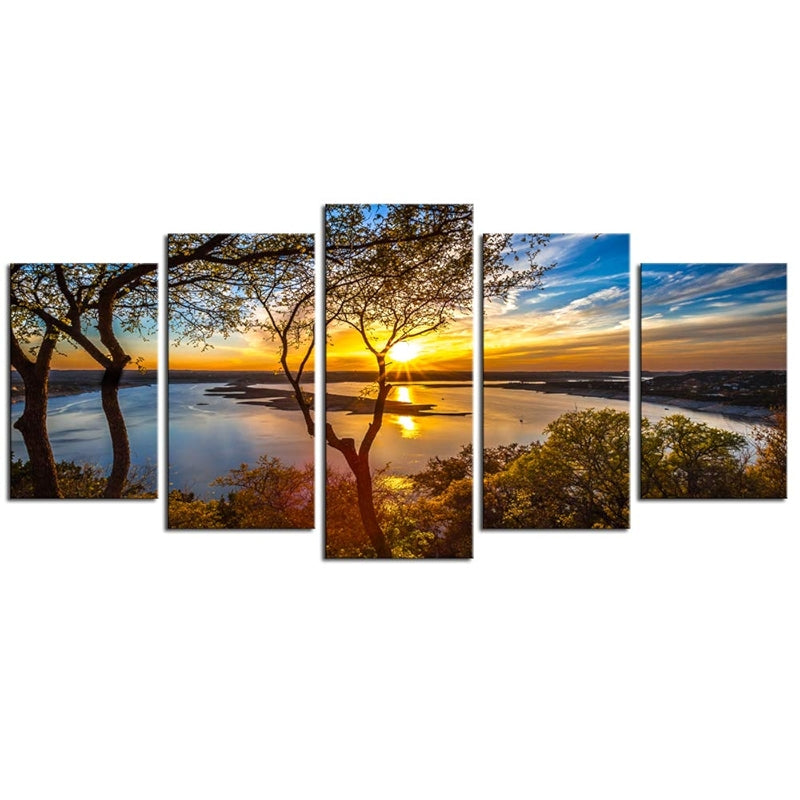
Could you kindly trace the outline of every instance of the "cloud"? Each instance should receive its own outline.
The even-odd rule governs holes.
[[[661,305],[674,306],[693,301],[712,295],[716,300],[720,292],[726,295],[732,290],[740,290],[749,286],[786,277],[786,266],[782,264],[749,264],[697,265],[688,264],[684,265],[663,265],[675,268],[669,272],[654,270],[644,265],[642,272],[643,280],[642,297],[643,306],[656,306]]]

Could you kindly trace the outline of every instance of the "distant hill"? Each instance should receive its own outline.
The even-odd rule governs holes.
[[[737,406],[748,406],[770,408],[783,408],[786,404],[786,370],[715,370],[711,371],[673,372],[666,373],[642,372],[642,399],[671,398],[706,401]]]
[[[100,391],[104,370],[51,370],[48,383],[49,397],[73,395],[88,392]],[[124,371],[120,384],[120,388],[154,385],[157,381],[157,370],[149,370],[145,372],[140,372],[134,368]],[[11,398],[13,403],[24,398],[24,386],[21,376],[12,368],[11,373]]]

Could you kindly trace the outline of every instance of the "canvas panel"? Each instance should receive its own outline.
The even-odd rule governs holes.
[[[333,558],[469,558],[472,554],[472,402],[473,234],[471,205],[330,205],[325,210],[325,247],[327,326],[326,371],[326,557]]]
[[[168,237],[169,381],[169,419],[168,442],[169,473],[168,522],[170,529],[311,529],[314,524],[313,370],[314,366],[314,237],[310,234],[172,234]]]
[[[10,265],[9,278],[11,365],[11,463],[10,494],[11,498],[146,499],[157,497],[157,361],[156,332],[158,307],[157,264],[29,263]]]
[[[641,370],[642,423],[640,460],[642,498],[786,498],[786,301],[787,272],[785,263],[649,264],[641,265]]]
[[[524,529],[564,530],[626,529],[629,525],[629,356],[630,274],[628,234],[490,234],[483,236],[484,293],[483,376],[483,528],[493,530]]]

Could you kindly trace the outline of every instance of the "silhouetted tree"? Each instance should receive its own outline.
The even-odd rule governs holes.
[[[118,394],[122,372],[133,358],[123,347],[117,331],[144,333],[154,323],[157,313],[156,264],[16,264],[11,267],[12,362],[25,383],[26,407],[22,418],[15,423],[23,435],[37,482],[44,496],[60,496],[52,481],[52,455],[46,429],[46,398],[50,364],[57,341],[68,341],[82,349],[103,368],[101,399],[112,443],[113,461],[104,497],[122,497],[130,466],[130,446]],[[31,362],[21,350],[20,340],[33,343],[36,360]]]

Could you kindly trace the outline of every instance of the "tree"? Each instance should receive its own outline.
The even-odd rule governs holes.
[[[10,270],[10,327],[11,363],[22,378],[25,388],[23,413],[14,424],[23,437],[30,462],[33,496],[39,498],[57,498],[62,496],[59,487],[55,461],[47,430],[47,416],[48,384],[52,358],[56,350],[59,334],[56,328],[30,311],[23,299],[22,287],[29,276],[25,264],[12,264]],[[27,354],[24,345],[29,345]]]
[[[311,397],[302,390],[301,383],[314,348],[314,236],[308,234],[171,234],[168,238],[168,286],[170,333],[176,343],[187,342],[206,348],[214,335],[228,336],[233,333],[256,330],[262,332],[266,338],[277,342],[281,369],[291,386],[310,436],[314,435]]]
[[[546,440],[542,443],[534,443],[527,451],[484,479],[484,525],[488,528],[609,528],[616,529],[629,527],[629,417],[627,413],[608,409],[589,409],[564,413],[545,428]]]
[[[233,487],[235,491],[230,493],[227,501],[220,502],[222,516],[229,515],[229,523],[224,527],[269,529],[274,528],[312,528],[314,524],[313,464],[308,464],[302,470],[292,466],[285,466],[276,458],[269,458],[265,455],[260,457],[256,466],[251,468],[246,463],[214,481],[219,486]]]
[[[643,498],[726,498],[743,496],[745,467],[749,456],[746,439],[739,434],[714,428],[703,423],[696,422],[681,414],[673,414],[654,423],[642,418],[641,441],[641,494]]]
[[[228,487],[233,490],[218,500],[197,499],[193,493],[175,489],[170,492],[168,500],[168,525],[170,529],[243,529],[312,528],[314,523],[313,488],[313,463],[301,468],[283,465],[279,459],[261,456],[255,467],[243,464],[214,480],[213,485]]]
[[[12,330],[12,362],[25,382],[26,407],[22,418],[15,423],[22,433],[29,452],[37,490],[48,493],[39,496],[60,496],[57,486],[53,487],[52,456],[46,429],[46,395],[51,359],[58,339],[67,340],[81,348],[102,367],[101,398],[112,444],[113,461],[104,496],[118,498],[122,496],[130,467],[130,446],[118,396],[119,386],[123,371],[133,358],[122,346],[117,330],[144,334],[157,317],[156,264],[20,264],[12,266],[11,279]],[[37,360],[31,362],[21,351],[20,340],[31,343]],[[99,342],[90,333],[91,328],[97,331]]]
[[[747,475],[749,483],[748,493],[756,497],[775,498],[787,498],[787,422],[785,408],[773,412],[770,425],[759,426],[754,432],[756,452],[756,461],[748,470]]]
[[[326,443],[342,454],[356,481],[358,507],[364,532],[380,558],[390,558],[392,553],[376,512],[369,454],[381,428],[386,402],[392,387],[387,378],[387,357],[396,344],[440,331],[460,315],[471,314],[473,297],[472,214],[470,205],[334,205],[325,210],[326,321],[355,329],[375,363],[377,392],[371,417],[359,444],[351,437],[338,437],[331,423],[326,423]],[[509,270],[503,259],[503,244],[509,244],[511,236],[492,238],[483,256],[484,285],[487,296],[505,296],[518,285],[537,285],[544,270],[532,260],[527,270]]]

